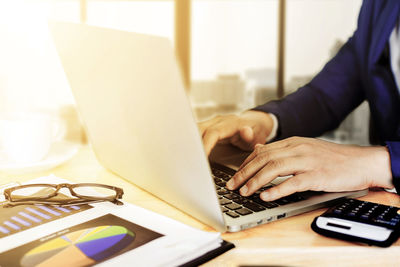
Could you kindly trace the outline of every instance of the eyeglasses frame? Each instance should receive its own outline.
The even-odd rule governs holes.
[[[16,205],[31,204],[45,204],[61,206],[84,204],[105,201],[109,201],[117,205],[122,205],[123,203],[117,199],[121,199],[124,193],[122,188],[117,187],[103,184],[91,183],[78,183],[74,184],[62,183],[60,184],[29,184],[12,187],[8,188],[4,190],[4,195],[10,206]],[[12,191],[30,187],[51,187],[56,189],[52,194],[44,197],[29,197],[21,199],[12,199]],[[115,196],[111,197],[94,197],[82,195],[75,192],[73,188],[82,187],[101,187],[110,189],[116,192]],[[78,199],[52,200],[49,198],[55,197],[62,188],[66,188],[69,189],[71,195]]]

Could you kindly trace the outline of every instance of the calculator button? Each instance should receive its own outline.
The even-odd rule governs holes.
[[[391,222],[395,224],[398,224],[400,220],[394,218],[390,220],[392,221]]]
[[[375,222],[388,226],[396,226],[396,223],[384,220],[377,219]]]
[[[352,218],[355,217],[356,217],[356,213],[354,212],[349,212],[347,215],[347,216]]]
[[[343,211],[340,209],[335,209],[334,208],[333,213],[338,215],[342,214]]]
[[[370,215],[364,214],[360,216],[361,219],[368,220],[370,219]]]

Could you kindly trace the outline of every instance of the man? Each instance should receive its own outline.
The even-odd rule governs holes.
[[[221,116],[199,124],[206,152],[209,154],[216,143],[227,141],[243,149],[254,150],[240,167],[236,175],[226,185],[231,190],[239,188],[242,195],[247,196],[252,194],[264,185],[279,176],[294,175],[283,183],[261,193],[260,197],[266,201],[271,201],[298,191],[312,190],[321,191],[344,191],[364,189],[369,187],[396,188],[400,194],[400,13],[400,1],[394,0],[377,1],[365,0],[360,11],[357,30],[333,59],[329,61],[319,74],[308,84],[281,100],[270,102],[238,115]],[[364,100],[368,101],[371,112],[372,126],[377,134],[379,146],[362,147],[336,144],[308,137],[316,137],[329,130],[336,128],[344,118]],[[276,142],[263,145],[272,139]]]

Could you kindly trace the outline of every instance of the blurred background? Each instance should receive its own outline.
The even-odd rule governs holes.
[[[0,0],[0,110],[40,110],[60,116],[67,123],[68,129],[66,138],[80,142],[86,142],[68,83],[63,71],[47,28],[47,19],[68,21],[163,36],[171,40],[175,48],[182,71],[184,82],[198,120],[203,120],[219,114],[241,111],[292,92],[309,81],[337,51],[355,30],[361,0],[170,0],[123,0]],[[347,143],[367,144],[369,110],[365,103],[351,114],[337,130],[326,134],[325,138]]]

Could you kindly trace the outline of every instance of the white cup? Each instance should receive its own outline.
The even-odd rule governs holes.
[[[3,152],[9,161],[19,163],[32,163],[37,162],[45,158],[48,153],[53,142],[61,140],[65,134],[65,126],[60,120],[48,114],[36,112],[20,112],[18,113],[4,113],[0,114],[0,130],[1,144]]]

